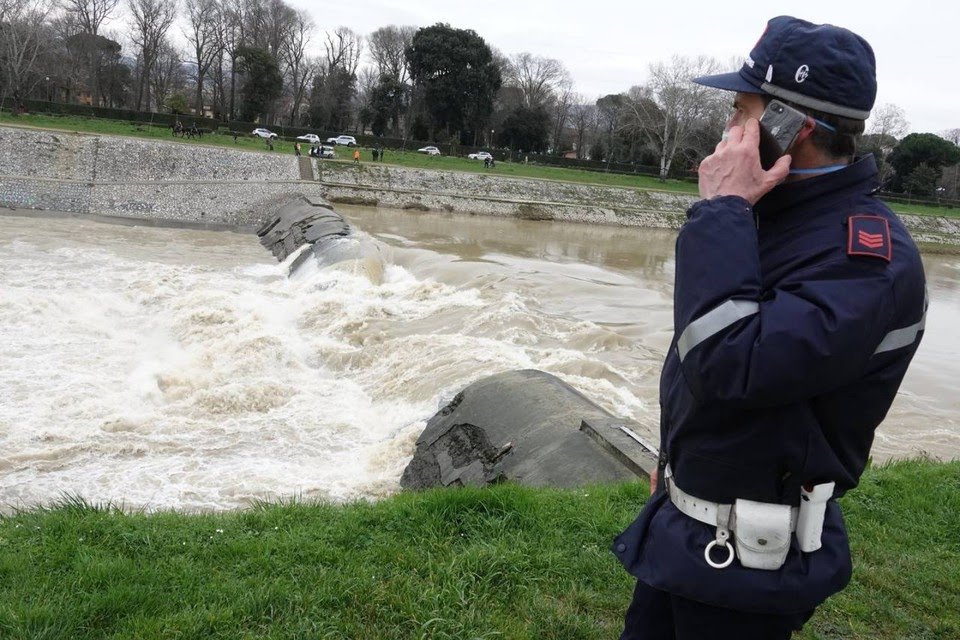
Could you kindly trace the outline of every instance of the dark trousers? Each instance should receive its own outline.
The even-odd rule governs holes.
[[[625,617],[625,628],[620,640],[789,640],[793,631],[799,629],[812,616],[813,611],[798,614],[780,615],[749,613],[712,606],[669,594],[652,588],[638,580],[634,595]]]

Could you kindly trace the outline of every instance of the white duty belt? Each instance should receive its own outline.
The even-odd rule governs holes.
[[[736,531],[735,504],[723,504],[700,499],[685,492],[677,486],[673,479],[672,471],[668,463],[665,469],[664,478],[670,500],[680,512],[696,520],[717,528],[716,538],[707,545],[704,554],[707,564],[714,568],[720,569],[728,567],[736,556],[733,544],[730,544],[730,534]],[[789,529],[788,536],[796,531],[800,508],[791,507],[789,513]],[[715,546],[727,549],[729,554],[726,560],[717,563],[712,559],[710,553]],[[742,505],[754,505],[762,509],[769,507],[785,509],[784,505],[778,505],[741,500],[737,500],[738,511]],[[758,544],[767,545],[766,541],[761,539]],[[817,548],[819,548],[819,531],[817,537]],[[822,517],[820,523],[822,528]],[[787,523],[783,522],[785,528]]]

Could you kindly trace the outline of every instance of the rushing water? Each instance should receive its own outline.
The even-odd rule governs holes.
[[[149,509],[225,509],[286,496],[339,499],[384,495],[394,491],[420,430],[439,405],[472,380],[507,369],[538,368],[558,375],[612,412],[638,420],[655,442],[657,425],[656,391],[660,365],[672,333],[673,236],[672,232],[342,207],[353,223],[379,240],[388,265],[380,285],[345,269],[307,270],[290,279],[251,235],[123,226],[78,219],[6,216],[0,225],[0,508],[53,502],[65,494]],[[952,331],[960,318],[960,257],[926,258],[932,304],[923,345],[875,445],[875,458],[923,453],[945,458],[960,457],[960,402],[952,389],[960,373],[960,349]]]

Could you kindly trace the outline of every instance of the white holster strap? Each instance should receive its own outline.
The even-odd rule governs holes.
[[[669,497],[679,511],[696,520],[717,528],[717,538],[708,544],[705,550],[705,560],[710,566],[720,569],[730,565],[735,557],[733,546],[728,546],[729,539],[732,535],[742,565],[749,568],[775,570],[782,566],[790,547],[791,535],[796,529],[799,509],[785,505],[737,499],[734,504],[724,504],[703,500],[686,493],[675,484],[669,464],[664,475]],[[723,555],[713,551],[715,547],[728,550],[728,557],[722,561],[715,561],[711,554]]]

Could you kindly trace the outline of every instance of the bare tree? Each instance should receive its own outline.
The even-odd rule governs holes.
[[[185,6],[188,29],[184,34],[189,44],[195,67],[195,113],[199,116],[203,114],[203,97],[204,81],[219,53],[219,49],[222,45],[222,39],[219,31],[222,25],[220,4],[215,0],[185,0]]]
[[[88,86],[92,98],[95,104],[100,104],[100,97],[99,78],[104,61],[101,48],[97,45],[100,28],[104,21],[111,17],[117,7],[119,0],[61,0],[61,6],[65,14],[79,32],[91,37],[86,39],[87,46],[81,57],[87,68]]]
[[[174,93],[183,89],[186,78],[180,53],[170,41],[165,38],[160,45],[155,63],[151,68],[149,81],[158,110],[163,109],[166,105],[166,101]]]
[[[879,181],[883,185],[892,170],[886,160],[897,144],[898,140],[905,136],[909,130],[909,124],[906,119],[905,110],[894,104],[888,103],[873,111],[868,132],[872,139],[873,150],[879,155]]]
[[[504,84],[513,85],[520,89],[524,106],[529,107],[544,106],[561,86],[572,84],[568,73],[559,60],[537,56],[524,52],[511,57],[507,66]]]
[[[176,16],[177,0],[128,0],[131,17],[130,30],[130,38],[137,51],[139,73],[136,103],[136,109],[139,110],[143,104],[150,108],[150,76],[160,54],[167,32]]]
[[[12,94],[17,101],[32,91],[39,79],[33,72],[43,51],[50,41],[50,35],[47,31],[48,20],[53,6],[48,0],[0,0],[0,69],[2,73],[0,91],[0,105],[7,96]]]
[[[650,66],[650,80],[644,91],[632,91],[625,105],[628,115],[623,125],[627,131],[643,134],[655,147],[659,156],[659,174],[661,180],[665,180],[677,154],[687,148],[699,123],[705,120],[715,120],[714,113],[725,108],[722,93],[691,82],[693,77],[714,73],[719,67],[717,60],[704,56],[693,58],[674,56],[669,63],[658,63]]]
[[[378,76],[387,75],[396,78],[399,83],[406,84],[409,79],[409,72],[406,62],[405,50],[411,43],[417,28],[412,26],[400,26],[390,25],[378,29],[370,34],[367,38],[369,52]]]
[[[573,99],[575,95],[572,81],[568,77],[557,85],[552,101],[551,118],[553,122],[553,129],[551,145],[555,153],[559,153],[563,145],[563,137],[567,127]]]
[[[960,128],[952,128],[954,129],[949,129],[942,132],[941,137],[949,141],[954,143],[956,145],[960,146]]]
[[[283,55],[283,50],[293,31],[307,14],[299,15],[297,11],[284,3],[283,0],[268,0],[264,26],[266,39],[266,49],[279,60]]]
[[[326,34],[326,40],[324,44],[326,59],[327,72],[329,73],[336,69],[344,70],[350,76],[356,75],[363,47],[363,38],[347,27],[342,26]]]
[[[378,84],[379,75],[376,69],[371,67],[365,67],[359,71],[356,83],[356,93],[353,99],[353,110],[357,115],[361,132],[369,125],[370,125],[373,117],[372,110],[372,101],[373,95]]]
[[[870,119],[869,133],[873,135],[878,135],[883,137],[890,136],[895,139],[899,139],[906,135],[909,130],[909,124],[906,118],[904,110],[897,105],[888,103],[875,110]]]
[[[305,11],[296,11],[294,15],[289,34],[281,50],[282,54],[281,58],[284,65],[284,71],[291,100],[290,121],[291,126],[295,124],[306,94],[307,89],[310,85],[316,68],[316,62],[308,57],[306,52],[310,42],[310,33],[314,26],[312,19]]]
[[[575,133],[575,146],[578,160],[586,156],[585,150],[586,138],[588,132],[591,127],[595,106],[585,101],[583,96],[579,94],[573,94],[571,97],[571,107],[569,113],[569,118]]]
[[[229,72],[230,80],[228,114],[228,119],[233,119],[235,115],[236,81],[236,53],[240,45],[245,42],[246,0],[225,0],[222,11],[223,17],[223,24],[220,34],[221,46],[229,58]]]
[[[594,117],[592,125],[598,137],[601,136],[604,141],[605,159],[609,165],[613,161],[617,151],[616,134],[623,128],[624,115],[626,110],[624,106],[628,99],[625,94],[609,94],[598,99],[595,104]]]
[[[102,23],[111,16],[120,0],[60,0],[63,11],[73,16],[83,33],[98,35]]]

